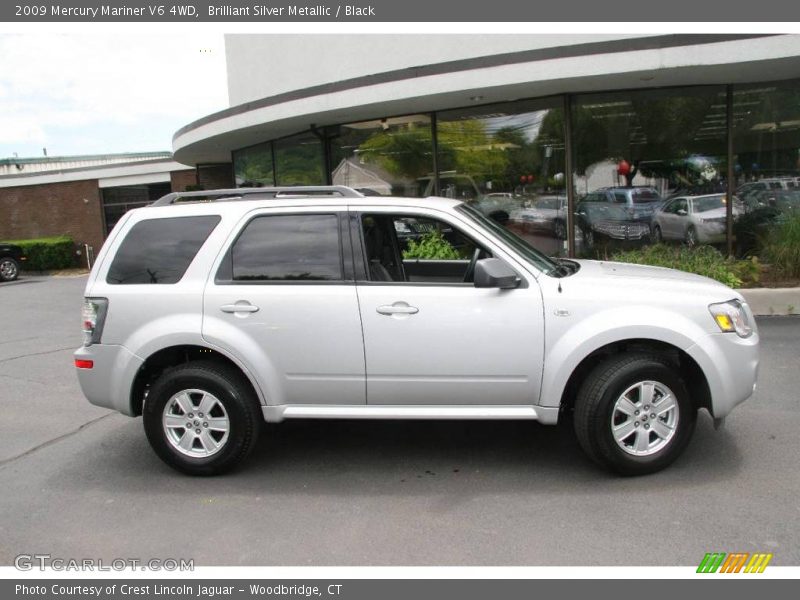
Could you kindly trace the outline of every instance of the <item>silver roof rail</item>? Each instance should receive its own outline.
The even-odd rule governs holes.
[[[297,198],[317,196],[336,196],[348,198],[360,198],[364,196],[350,187],[338,186],[291,186],[240,188],[185,192],[173,192],[162,197],[151,204],[151,206],[167,206],[183,202],[202,202],[267,199],[272,198]]]

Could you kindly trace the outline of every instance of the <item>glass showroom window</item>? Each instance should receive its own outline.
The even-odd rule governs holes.
[[[274,141],[274,153],[276,184],[282,186],[315,185],[325,185],[327,181],[324,170],[323,146],[319,138],[309,131],[301,134]]]
[[[566,253],[567,209],[564,172],[565,168],[563,102],[560,98],[506,103],[437,113],[437,143],[440,192],[443,196],[465,200],[486,215],[505,225],[524,237],[538,249],[550,255],[560,255]],[[432,193],[432,181],[428,178],[428,192]]]
[[[433,179],[433,149],[430,117],[426,115],[410,115],[341,125],[331,138],[332,184],[352,187],[368,195],[420,196],[425,190],[425,184]]]
[[[233,157],[235,180],[237,187],[261,187],[274,185],[272,149],[271,143],[267,142],[259,145],[235,151]]]
[[[725,252],[726,228],[725,176],[727,171],[727,135],[726,90],[721,85],[693,88],[649,90],[575,96],[572,106],[572,138],[575,197],[575,242],[577,256],[606,258],[625,250],[638,248],[657,240],[668,244],[713,245]]]
[[[734,171],[736,178],[736,195],[741,202],[742,213],[734,220],[735,250],[738,256],[757,255],[761,261],[770,265],[767,276],[784,282],[800,278],[800,80],[775,84],[761,84],[744,87],[735,86],[733,94],[734,134]]]

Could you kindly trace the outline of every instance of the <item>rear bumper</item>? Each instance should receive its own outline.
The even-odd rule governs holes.
[[[74,352],[74,359],[92,361],[92,368],[76,368],[78,379],[83,393],[90,403],[99,406],[112,409],[129,416],[133,416],[130,393],[132,384],[137,373],[144,361],[123,346],[117,345],[94,344],[87,347],[82,347]]]

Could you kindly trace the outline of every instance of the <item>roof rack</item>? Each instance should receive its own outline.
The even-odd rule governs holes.
[[[232,201],[250,199],[289,198],[298,198],[316,196],[336,196],[348,198],[360,198],[364,196],[350,187],[338,186],[292,186],[240,188],[185,192],[175,192],[168,194],[153,202],[150,206],[167,206],[183,202],[197,202]]]

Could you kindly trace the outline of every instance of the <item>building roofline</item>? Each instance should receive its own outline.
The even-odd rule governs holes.
[[[556,46],[469,58],[393,70],[297,89],[237,105],[208,115],[186,125],[175,132],[172,143],[187,133],[213,122],[259,109],[301,99],[369,86],[448,73],[500,66],[564,58],[587,56],[595,54],[609,54],[633,51],[671,48],[688,45],[707,44],[774,36],[779,34],[668,34],[575,44],[567,46]]]
[[[39,164],[51,162],[68,162],[92,160],[99,160],[111,158],[124,158],[161,159],[172,158],[172,153],[168,151],[159,151],[157,152],[139,152],[104,154],[72,155],[54,156],[32,157],[14,157],[0,158],[0,165],[33,164]]]
[[[177,162],[169,154],[169,158],[163,158],[116,163],[112,163],[97,165],[93,165],[63,169],[57,169],[46,171],[42,171],[5,175],[0,175],[0,182],[18,179],[64,174],[70,174],[85,171],[96,171],[106,169],[110,170],[128,167],[132,167],[146,165],[155,165],[160,163],[169,164]],[[183,170],[192,170],[196,167],[185,165]]]

